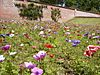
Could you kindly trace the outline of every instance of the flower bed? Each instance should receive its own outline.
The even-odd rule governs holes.
[[[44,75],[68,75],[66,74],[73,75],[99,75],[100,73],[100,63],[100,50],[100,27],[99,25],[83,26],[78,25],[80,24],[67,24],[69,23],[63,24],[52,22],[35,22],[31,23],[29,22],[19,23],[15,22],[17,23],[12,22],[14,23],[0,23],[3,27],[0,30],[0,75]],[[91,32],[90,30],[91,28]]]

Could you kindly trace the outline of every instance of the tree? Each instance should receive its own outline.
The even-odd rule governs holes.
[[[92,11],[90,12],[100,13],[100,0],[65,0],[67,8],[68,7],[72,7],[70,8],[78,9],[84,11]]]

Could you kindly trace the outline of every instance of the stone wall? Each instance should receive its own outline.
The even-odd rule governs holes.
[[[18,19],[19,18],[18,11],[18,10],[15,6],[13,2],[13,0],[0,0],[0,18],[9,19]]]

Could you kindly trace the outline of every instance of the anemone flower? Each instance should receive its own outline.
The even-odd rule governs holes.
[[[80,40],[71,40],[72,43],[76,44],[80,44]]]
[[[43,58],[46,56],[46,52],[44,51],[39,51],[38,53],[42,59]]]
[[[97,44],[100,44],[100,41],[97,41]]]
[[[46,52],[44,51],[40,51],[35,55],[33,55],[33,58],[37,60],[41,60],[42,59],[46,56]]]
[[[54,54],[52,54],[48,55],[52,58],[54,57]]]
[[[73,43],[72,44],[73,47],[77,46],[77,44]]]
[[[53,46],[52,45],[47,43],[48,44],[43,45],[47,48],[53,48]]]
[[[88,36],[89,34],[89,32],[88,32],[83,35],[84,36]]]
[[[53,33],[55,34],[59,33],[55,31]]]
[[[64,26],[64,30],[69,30],[70,28],[71,27]]]
[[[2,46],[2,50],[6,51],[10,49],[11,45],[4,45],[6,46]]]
[[[87,45],[87,50],[85,50],[84,55],[88,57],[91,56],[100,49],[100,46],[89,45],[88,47]]]
[[[40,30],[44,30],[44,26],[43,28],[41,25]]]
[[[0,62],[4,61],[5,59],[6,58],[2,55],[0,55]]]
[[[21,43],[20,46],[23,47],[24,45],[25,44]]]
[[[98,39],[100,38],[100,36],[95,36],[91,38]]]
[[[16,31],[13,30],[10,32],[14,33]]]
[[[70,42],[72,41],[66,38],[66,42]]]
[[[41,59],[39,54],[35,54],[37,55],[33,55],[33,58],[36,60],[40,60]]]
[[[47,30],[49,33],[53,30],[50,29],[47,29]]]
[[[90,50],[86,50],[84,53],[85,56],[89,57],[93,55],[93,54]]]
[[[38,28],[38,25],[35,25],[34,28],[34,30]]]
[[[10,34],[9,37],[14,37],[15,34]]]
[[[100,46],[89,45],[88,47],[87,45],[87,49],[90,50],[98,50],[100,47]]]
[[[32,69],[31,68],[31,73],[32,71],[31,75],[42,75],[43,74],[43,70],[37,67],[36,67]]]
[[[100,30],[96,30],[97,33],[100,34]]]
[[[68,32],[65,32],[66,35],[70,35],[72,33]]]
[[[78,45],[79,43],[80,45],[80,40],[72,40],[66,39],[67,42],[72,42],[72,46],[74,47]]]
[[[17,52],[10,52],[9,55],[12,55],[10,56],[17,54]]]
[[[32,46],[33,49],[36,49],[38,47],[36,46]]]
[[[80,44],[80,40],[71,40],[72,44],[73,47],[78,46],[76,45]]]
[[[34,64],[31,62],[24,62],[25,67],[29,69],[34,69],[32,68],[36,67],[36,64]]]
[[[40,31],[39,35],[44,35],[45,34],[44,31]]]
[[[30,39],[30,37],[27,33],[23,33],[24,37],[27,37],[25,38]]]
[[[9,36],[9,34],[0,34],[0,37],[6,38],[4,37]]]
[[[6,35],[4,34],[0,34],[0,38],[1,37],[5,38]]]
[[[90,34],[93,36],[95,36],[95,33]]]

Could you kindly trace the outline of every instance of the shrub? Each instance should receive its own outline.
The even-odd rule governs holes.
[[[42,6],[38,6],[33,4],[34,3],[28,4],[28,6],[24,5],[26,4],[23,4],[19,7],[20,11],[19,15],[23,18],[25,18],[29,20],[38,20],[39,18],[40,22],[42,17],[43,19],[43,9],[42,11],[43,7]],[[18,6],[18,5],[17,4],[17,6]]]
[[[60,17],[61,19],[61,14],[59,9],[57,8],[53,9],[52,7],[51,9],[51,17],[53,21],[57,22],[59,19]]]

